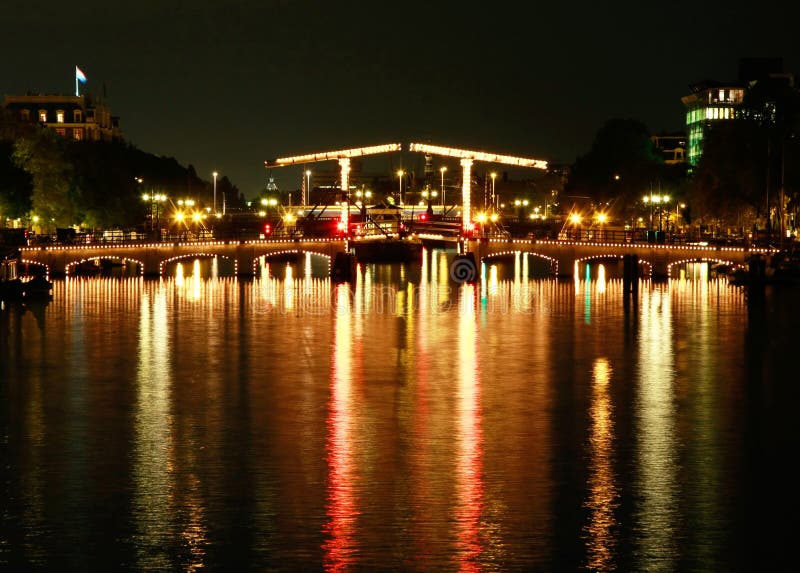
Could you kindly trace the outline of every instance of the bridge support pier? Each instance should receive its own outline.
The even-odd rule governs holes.
[[[625,254],[623,257],[623,289],[624,293],[635,293],[638,291],[639,277],[639,270],[638,255],[634,254]]]

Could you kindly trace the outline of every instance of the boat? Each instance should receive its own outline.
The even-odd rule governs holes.
[[[20,259],[18,250],[4,254],[0,262],[0,299],[7,301],[32,300],[39,300],[52,298],[53,283],[44,276],[36,275],[30,278],[19,277],[18,271]]]
[[[745,286],[778,285],[800,285],[800,250],[788,249],[769,254],[753,253],[748,257],[745,267],[738,267],[733,269],[727,274],[730,284]]]
[[[42,275],[36,275],[30,279],[22,282],[23,300],[48,300],[52,298],[53,288],[53,283],[44,276]]]
[[[353,241],[352,246],[357,262],[372,263],[409,262],[420,260],[422,249],[422,242],[418,239],[408,237],[404,238],[372,238]]]

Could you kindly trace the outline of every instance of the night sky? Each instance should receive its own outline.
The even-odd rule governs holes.
[[[642,120],[652,132],[681,130],[683,125],[682,98],[690,83],[705,79],[735,80],[739,57],[783,56],[786,71],[800,72],[800,48],[789,18],[772,0],[759,2],[757,14],[743,2],[714,3],[626,2],[550,3],[496,0],[484,2],[418,1],[397,2],[270,0],[142,0],[128,3],[88,0],[79,3],[27,0],[5,0],[3,13],[1,94],[74,93],[74,65],[79,65],[88,79],[81,92],[105,94],[128,140],[144,151],[174,157],[209,181],[215,168],[252,198],[266,185],[264,160],[280,156],[383,143],[416,141],[568,162],[589,149],[595,133],[608,118],[629,117]],[[276,182],[284,191],[300,187],[301,167],[273,169]],[[418,160],[409,153],[390,160],[410,166]]]

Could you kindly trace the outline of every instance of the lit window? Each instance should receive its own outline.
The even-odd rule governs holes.
[[[718,93],[718,101],[723,102],[721,101],[725,101],[725,91],[724,89],[720,89]]]
[[[47,122],[47,111],[45,110],[39,110],[38,114],[40,122],[45,123]]]
[[[56,119],[57,123],[64,123],[64,119],[65,115],[63,110],[57,110],[56,113]]]
[[[73,130],[73,136],[76,141],[79,141],[83,139],[83,131],[81,128],[77,128]]]
[[[706,108],[705,112],[706,118],[707,119],[712,119],[713,117],[713,115],[712,108]]]

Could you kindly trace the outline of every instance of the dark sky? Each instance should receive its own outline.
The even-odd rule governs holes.
[[[74,3],[28,0],[6,0],[2,9],[0,94],[74,93],[74,65],[79,65],[89,79],[82,91],[105,94],[128,139],[140,149],[193,165],[200,176],[210,181],[213,169],[228,177],[250,198],[266,185],[265,158],[390,142],[422,141],[569,163],[589,149],[595,133],[608,118],[628,117],[642,120],[652,132],[682,129],[682,100],[690,83],[707,78],[736,79],[738,57],[781,56],[788,71],[800,72],[800,46],[788,15],[772,0],[755,3],[641,2],[544,3],[521,0],[392,2],[276,0],[142,0],[128,3],[90,0]],[[282,168],[272,172],[282,190],[300,187],[300,168]],[[418,161],[412,155],[392,158],[395,163]]]

